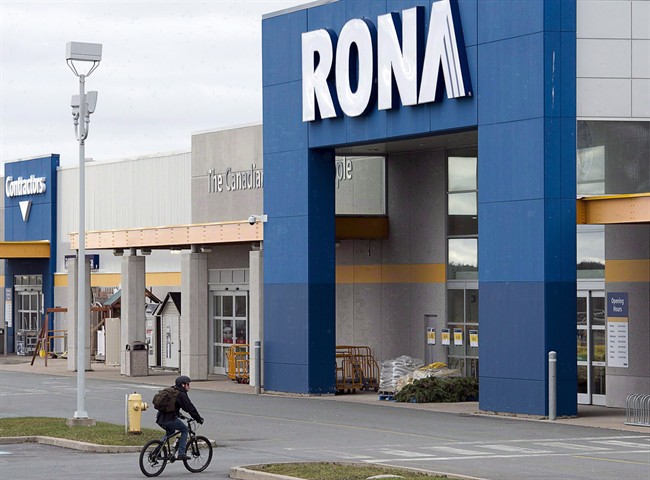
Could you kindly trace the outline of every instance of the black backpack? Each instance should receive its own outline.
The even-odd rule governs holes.
[[[176,388],[172,387],[168,387],[159,391],[153,398],[153,406],[158,410],[162,412],[167,413],[174,412],[176,409],[176,399],[179,392]]]

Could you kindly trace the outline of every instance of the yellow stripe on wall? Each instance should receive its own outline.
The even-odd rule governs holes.
[[[629,282],[650,283],[650,259],[618,260],[613,260],[607,259],[605,263],[605,278],[606,282]]]
[[[336,266],[336,284],[369,284],[392,283],[445,283],[446,279],[446,269],[445,264],[396,264],[391,265],[370,265]]]
[[[154,272],[146,274],[145,283],[146,287],[155,286],[181,286],[181,276],[180,272]],[[121,274],[115,273],[91,273],[91,287],[116,287],[121,285]],[[67,274],[55,274],[54,279],[54,287],[68,287],[68,278]]]

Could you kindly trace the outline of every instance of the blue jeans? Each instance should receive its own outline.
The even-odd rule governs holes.
[[[188,428],[186,424],[181,419],[177,418],[175,420],[159,424],[160,426],[166,429],[168,435],[172,434],[176,431],[180,431],[180,436],[178,450],[178,455],[182,456],[186,454],[186,445],[188,437]]]

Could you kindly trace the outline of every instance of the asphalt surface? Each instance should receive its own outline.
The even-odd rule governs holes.
[[[443,405],[398,404],[379,400],[375,393],[321,397],[255,395],[252,387],[235,383],[219,376],[204,382],[193,382],[190,396],[207,421],[199,433],[217,441],[213,464],[202,474],[214,478],[228,478],[232,467],[283,461],[337,461],[381,464],[488,479],[586,479],[593,480],[618,478],[646,480],[650,477],[650,428],[624,426],[624,411],[592,407],[579,409],[579,418],[552,421],[531,417],[481,415],[475,403]],[[45,368],[41,359],[33,368],[18,359],[0,360],[0,417],[33,415],[71,418],[76,408],[76,373],[66,371],[64,364],[50,361]],[[138,453],[100,454],[38,444],[0,445],[0,478],[22,479],[41,477],[43,473],[60,478],[92,478],[95,471],[100,478],[144,478],[138,469]],[[94,372],[86,372],[86,408],[91,418],[120,424],[124,422],[126,395],[136,390],[148,402],[159,387],[173,383],[174,373],[161,372],[145,377],[122,377],[116,369],[93,364]],[[184,478],[190,474],[178,463],[167,467],[161,478]],[[153,409],[143,413],[143,426],[155,427]]]

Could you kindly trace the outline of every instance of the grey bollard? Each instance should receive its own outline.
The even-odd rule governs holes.
[[[261,391],[261,341],[257,339],[254,343],[255,361],[255,393],[260,395]]]
[[[556,420],[557,414],[557,354],[554,350],[548,353],[549,371],[549,383],[548,390],[549,400],[549,420]]]

